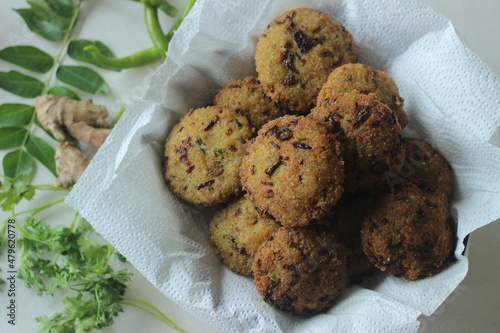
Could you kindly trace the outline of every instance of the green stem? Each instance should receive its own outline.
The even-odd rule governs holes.
[[[131,298],[123,298],[123,299],[122,303],[125,304],[130,305],[143,310],[147,312],[156,317],[171,327],[178,331],[183,333],[187,333],[187,332],[178,326],[169,318],[162,312],[156,307],[150,303],[139,299]],[[152,309],[153,310],[149,310],[138,305],[133,303],[134,302],[139,303],[144,305]]]
[[[49,73],[48,79],[44,82],[45,84],[44,88],[41,95],[46,95],[50,87],[50,83],[53,77],[56,70],[60,64],[60,60],[63,53],[68,43],[70,36],[80,12],[80,7],[82,0],[79,0],[75,8],[72,18],[63,38],[62,44],[57,54],[54,58],[54,63]],[[36,120],[37,114],[35,111],[26,127],[26,128],[31,129]],[[19,146],[23,150],[29,137],[32,131],[26,131],[22,144]]]
[[[45,82],[45,86],[44,90],[41,95],[46,95],[50,87],[50,83],[55,73],[61,62],[61,58],[66,48],[70,38],[73,29],[75,25],[80,12],[80,8],[82,0],[78,0],[78,2],[75,6],[75,10],[74,10],[72,18],[68,27],[65,32],[58,54],[54,58],[54,64],[50,71],[48,79]]]
[[[37,190],[41,190],[56,191],[61,191],[68,192],[72,189],[46,184],[41,184],[43,185],[37,185],[31,186]]]
[[[16,213],[15,216],[29,213],[33,213],[29,216],[31,217],[43,210],[51,207],[64,201],[64,197],[60,199],[56,200],[41,206],[31,209]]]

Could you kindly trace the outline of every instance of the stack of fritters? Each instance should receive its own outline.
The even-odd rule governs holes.
[[[384,73],[356,63],[356,48],[351,35],[340,23],[313,9],[300,8],[287,12],[276,18],[260,36],[255,55],[258,76],[231,80],[213,96],[211,106],[189,111],[173,128],[165,143],[164,175],[169,188],[186,201],[207,206],[221,205],[210,222],[210,235],[217,254],[226,265],[236,273],[253,276],[256,288],[266,302],[281,310],[304,316],[326,311],[352,281],[357,281],[376,267],[395,276],[413,280],[435,274],[455,248],[455,224],[448,211],[448,200],[453,191],[453,176],[450,166],[438,151],[422,140],[403,138],[402,132],[408,121],[396,82]]]

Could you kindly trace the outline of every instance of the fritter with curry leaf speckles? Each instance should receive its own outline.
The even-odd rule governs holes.
[[[448,210],[448,200],[444,193],[435,190],[431,184],[421,179],[410,181],[406,181],[397,187],[394,192],[389,192],[381,195],[367,215],[362,225],[361,232],[363,251],[372,263],[381,270],[386,271],[394,276],[410,280],[421,279],[435,274],[441,267],[445,261],[453,252],[456,242],[456,225]]]
[[[334,20],[329,16],[312,9],[304,8],[299,8],[284,13],[275,19],[264,32],[257,43],[255,58],[258,77],[274,101],[291,111],[306,113],[315,106],[317,96],[322,86],[326,81],[331,70],[343,64],[356,62],[357,54],[354,41],[350,33],[338,22]]]
[[[404,102],[403,98],[399,94],[399,90],[394,80],[382,71],[373,69],[362,64],[357,63],[355,64],[346,64],[339,67],[332,71],[322,88],[318,96],[317,105],[320,105],[322,101],[337,93],[347,93],[356,90],[364,94],[374,93],[379,101],[388,106],[395,114],[401,127],[404,128],[408,122],[407,115],[403,108]]]
[[[326,127],[318,121],[301,116],[294,116],[288,115],[269,122],[262,127],[254,141],[249,145],[240,170],[241,181],[247,197],[253,204],[261,215],[274,219],[287,226],[305,226],[315,219],[321,219],[339,199],[343,192],[342,183],[344,179],[344,168],[341,147],[332,134],[328,133]]]
[[[189,110],[172,129],[165,143],[164,176],[167,184],[173,192],[188,202],[209,206],[226,202],[232,197],[241,193],[241,185],[238,175],[242,159],[250,139],[253,133],[247,119],[233,111],[219,106],[209,107]]]
[[[264,301],[282,311],[302,316],[309,316],[325,311],[330,308],[348,285],[350,280],[351,251],[343,244],[338,242],[332,234],[321,232],[309,225],[308,227],[295,228],[283,227],[273,234],[258,250],[253,263],[254,285]]]
[[[284,110],[266,94],[260,81],[254,77],[247,77],[241,80],[239,79],[232,80],[217,92],[213,99],[213,104],[223,106],[231,109],[247,117],[251,125],[258,130],[266,123],[271,120],[279,117],[285,114]]]
[[[437,190],[442,191],[445,195],[449,197],[452,195],[454,188],[454,176],[450,165],[442,154],[435,148],[425,141],[423,140],[411,138],[403,138],[403,144],[406,154],[407,167],[402,169],[401,174],[404,170],[404,176],[411,179],[417,178],[421,178],[425,179],[435,186]]]
[[[255,253],[262,243],[267,240],[269,236],[280,228],[280,224],[270,219],[260,216],[256,211],[251,202],[244,197],[241,197],[232,201],[226,206],[217,211],[210,221],[210,234],[212,243],[216,252],[219,257],[228,268],[237,273],[245,275],[250,275],[253,261]]]
[[[353,91],[349,93],[342,93],[333,95],[314,108],[308,116],[322,122],[329,128],[330,132],[337,136],[344,148],[344,156],[346,175],[344,186],[347,191],[352,193],[357,191],[380,192],[384,187],[386,174],[398,174],[404,162],[405,153],[402,143],[402,129],[393,112],[384,104],[379,101],[374,94],[365,95],[357,91]]]

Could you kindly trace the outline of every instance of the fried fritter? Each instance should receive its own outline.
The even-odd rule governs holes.
[[[436,187],[437,190],[442,191],[445,195],[449,197],[452,195],[454,188],[454,179],[453,172],[450,165],[439,151],[423,140],[411,138],[403,138],[403,144],[406,154],[407,167],[403,167],[401,173],[404,177],[412,179],[419,178],[425,179]]]
[[[314,224],[319,228],[334,235],[352,251],[353,257],[351,270],[352,270],[353,281],[360,281],[363,275],[374,270],[375,266],[371,262],[366,256],[363,251],[361,243],[361,226],[367,212],[370,210],[374,200],[374,196],[356,195],[345,193],[337,204],[328,215]]]
[[[313,109],[308,117],[321,121],[333,133],[338,137],[344,148],[345,172],[344,188],[349,192],[363,191],[376,192],[383,188],[385,173],[398,174],[404,162],[404,149],[402,145],[402,130],[393,112],[384,104],[378,101],[374,94],[365,95],[357,91],[347,93],[335,94]]]
[[[341,147],[332,134],[327,133],[327,128],[315,120],[300,116],[287,115],[269,122],[262,127],[254,141],[249,145],[240,170],[241,181],[247,197],[262,215],[274,219],[287,226],[305,226],[313,220],[323,217],[339,199],[343,192],[342,184],[344,175]]]
[[[319,93],[317,100],[317,105],[321,105],[322,101],[337,93],[347,93],[356,90],[364,94],[374,93],[379,101],[388,106],[395,114],[401,127],[404,128],[408,122],[407,115],[403,108],[404,102],[403,98],[399,94],[399,90],[394,80],[382,71],[373,69],[362,64],[357,63],[355,64],[346,64],[339,67],[332,71]]]
[[[208,206],[226,202],[233,196],[241,193],[241,186],[238,175],[241,162],[250,138],[253,133],[247,119],[231,110],[218,106],[190,110],[172,129],[165,143],[164,176],[167,184],[174,193],[189,202]]]
[[[241,80],[237,79],[229,81],[226,85],[217,92],[213,99],[213,104],[223,106],[233,110],[247,117],[251,125],[257,130],[261,128],[266,122],[284,115],[284,111],[277,106],[265,92],[262,85],[259,80],[253,77],[247,77]]]
[[[228,268],[237,273],[245,275],[250,275],[255,253],[261,244],[268,239],[269,236],[280,228],[279,223],[267,218],[263,217],[258,214],[250,201],[243,197],[241,197],[232,201],[226,206],[215,213],[210,222],[210,236],[216,252],[219,257]]]
[[[442,192],[436,191],[432,185],[426,181],[421,180],[406,181],[391,192],[381,195],[363,222],[361,233],[363,250],[372,263],[381,270],[389,272],[392,276],[413,280],[424,278],[435,274],[452,253],[456,243],[455,228],[455,223],[448,210],[448,199]]]
[[[257,251],[253,265],[254,283],[259,293],[267,303],[273,305],[280,310],[302,316],[309,316],[326,310],[331,307],[349,283],[351,274],[350,267],[351,252],[344,244],[336,242],[335,238],[329,233],[318,232],[315,228],[309,227],[295,228],[283,227],[273,234]]]
[[[312,9],[304,8],[299,8],[284,13],[275,19],[271,23],[261,36],[258,42],[255,57],[258,77],[274,101],[291,111],[306,113],[315,106],[317,96],[322,86],[326,81],[330,71],[339,66],[346,63],[356,62],[357,54],[352,36],[340,23],[334,20],[329,16]]]

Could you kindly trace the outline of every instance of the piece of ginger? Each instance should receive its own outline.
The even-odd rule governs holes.
[[[90,162],[89,161],[84,153],[76,147],[75,143],[69,142],[62,142],[56,149],[55,157],[56,167],[58,177],[55,182],[56,186],[68,188],[72,187],[77,181]]]
[[[77,101],[65,96],[49,95],[45,95],[37,98],[36,103],[36,108],[38,119],[42,126],[52,133],[57,140],[63,141],[66,133],[75,138],[95,147],[100,147],[104,142],[111,131],[110,127],[106,120],[108,113],[104,106],[93,104],[91,99]]]

